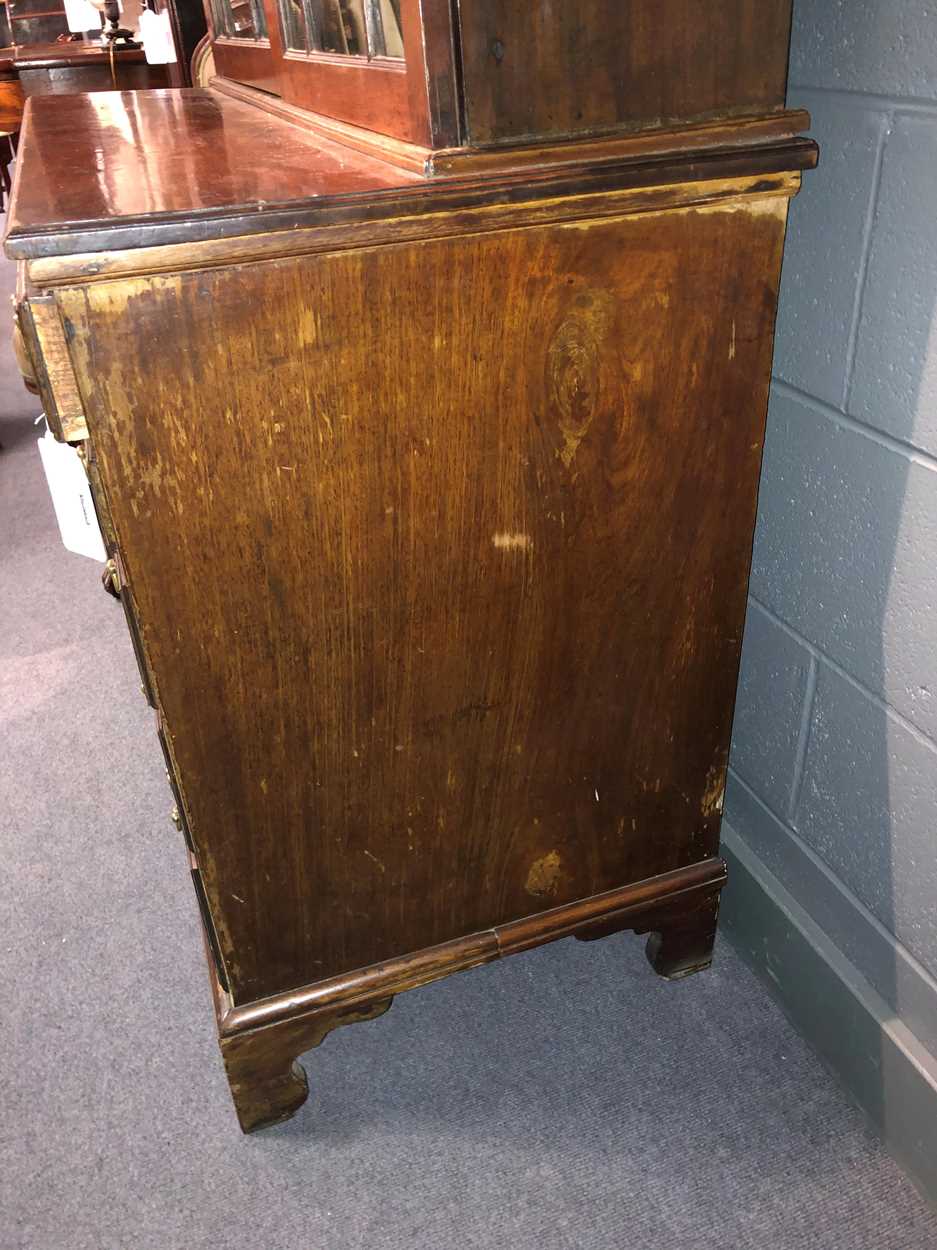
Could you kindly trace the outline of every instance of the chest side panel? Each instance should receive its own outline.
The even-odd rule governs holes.
[[[333,254],[156,278],[115,281],[61,292],[77,373],[235,999],[240,1002],[504,922],[702,859],[715,851],[747,585],[786,200],[782,198]]]

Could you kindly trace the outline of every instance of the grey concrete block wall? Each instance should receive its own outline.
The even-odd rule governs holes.
[[[926,967],[937,972],[937,825],[937,768],[932,744],[888,708],[872,699],[865,690],[827,665],[820,662],[801,786],[791,826],[884,926]]]
[[[825,93],[799,92],[797,102],[811,112],[814,133],[823,141],[822,166],[807,178],[802,196],[808,198],[809,212],[791,212],[783,274],[783,294],[778,311],[775,366],[777,377],[835,406],[843,401],[854,328],[855,309],[872,195],[879,173],[882,143],[887,120],[879,110],[857,106],[844,113]]]
[[[890,97],[899,101],[918,100],[937,101],[937,37],[934,30],[934,9],[931,0],[795,0],[791,60],[791,85]]]
[[[792,806],[794,781],[803,730],[803,709],[811,684],[815,679],[815,664],[812,656],[798,639],[773,619],[757,603],[751,602],[747,618],[740,671],[740,688],[744,695],[737,704],[733,738],[732,767],[774,813],[786,818]]]
[[[937,328],[933,325],[937,303],[937,231],[933,228],[937,201],[937,127],[932,113],[895,117],[885,147],[880,184],[847,405],[857,417],[911,445],[937,456]]]
[[[751,583],[753,597],[930,737],[937,740],[937,500],[934,467],[898,447],[886,445],[813,404],[776,386],[770,407]]]
[[[748,617],[726,804],[726,821],[933,1055],[937,1056],[937,7],[928,0],[795,0],[789,104],[809,108],[822,159],[792,206],[779,312],[776,354]]]

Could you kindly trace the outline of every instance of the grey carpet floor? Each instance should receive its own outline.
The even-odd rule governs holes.
[[[937,1247],[937,1219],[870,1134],[863,1119],[724,941],[712,971],[673,985],[653,977],[638,939],[626,934],[588,945],[568,940],[400,997],[382,1019],[340,1030],[307,1058],[312,1097],[293,1122],[247,1139],[237,1130],[216,1046],[195,907],[151,718],[142,698],[121,610],[100,588],[97,564],[62,550],[41,474],[31,419],[37,407],[18,384],[0,327],[0,751],[0,1241],[1,1250],[309,1250],[354,1248],[564,1250],[926,1250]]]

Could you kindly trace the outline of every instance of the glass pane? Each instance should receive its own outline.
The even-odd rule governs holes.
[[[266,38],[267,32],[265,16],[261,0],[214,0],[215,24],[217,33],[229,37],[251,39]]]
[[[315,45],[318,50],[347,55],[368,56],[367,29],[365,19],[364,0],[310,0],[310,8],[315,31]]]
[[[282,19],[284,44],[287,49],[306,52],[309,46],[306,19],[302,0],[280,0],[280,11]]]
[[[372,56],[384,56],[403,59],[404,53],[400,22],[400,0],[367,0],[367,22],[369,33],[370,52]]]
[[[51,9],[57,7],[46,0],[10,0],[6,7],[10,17],[14,21],[23,16],[29,14],[43,16],[48,16]]]
[[[383,26],[386,43],[386,56],[402,59],[404,58],[404,48],[402,32],[400,8],[400,0],[380,0],[383,17]]]
[[[285,48],[295,51],[323,52],[333,55],[367,58],[380,56],[403,59],[404,53],[400,22],[400,0],[279,0]]]
[[[60,35],[67,32],[66,18],[63,14],[23,15],[19,18],[11,17],[12,42],[16,45],[28,46],[34,44],[55,43]]]

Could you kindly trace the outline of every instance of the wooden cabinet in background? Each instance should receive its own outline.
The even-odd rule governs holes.
[[[25,96],[111,90],[121,91],[186,86],[190,84],[189,66],[196,46],[206,33],[206,19],[199,0],[152,0],[157,11],[168,12],[177,60],[170,64],[148,64],[142,45],[117,43],[113,52],[106,44],[81,40],[56,41],[67,33],[65,14],[60,2],[50,8],[43,0],[7,0],[5,11],[9,11],[16,46],[0,47],[0,61],[12,64]],[[141,4],[126,4],[122,19],[135,34],[138,29]],[[44,9],[42,24],[34,25],[37,12]]]
[[[54,44],[58,37],[67,33],[68,28],[63,0],[3,0],[2,6],[4,17],[3,32],[4,38],[9,40],[10,52],[19,52],[26,46]]]
[[[709,964],[725,870],[717,847],[747,588],[787,204],[816,155],[804,114],[783,109],[790,5],[784,0],[554,4],[461,0],[457,29],[448,2],[217,2],[211,12],[219,77],[210,90],[31,101],[6,249],[23,264],[20,319],[41,386],[63,398],[62,436],[82,444],[111,551],[108,586],[121,594],[157,724],[207,938],[222,1049],[242,1127],[252,1129],[293,1114],[307,1092],[296,1058],[338,1025],[379,1015],[397,992],[555,938],[646,931],[655,970],[677,978]],[[81,137],[64,161],[54,142],[63,129]]]
[[[15,50],[14,66],[25,95],[68,94],[78,92],[145,89],[169,86],[168,67],[163,65],[147,65],[142,48],[115,48],[113,63],[108,48],[91,43],[73,42],[31,46]]]

